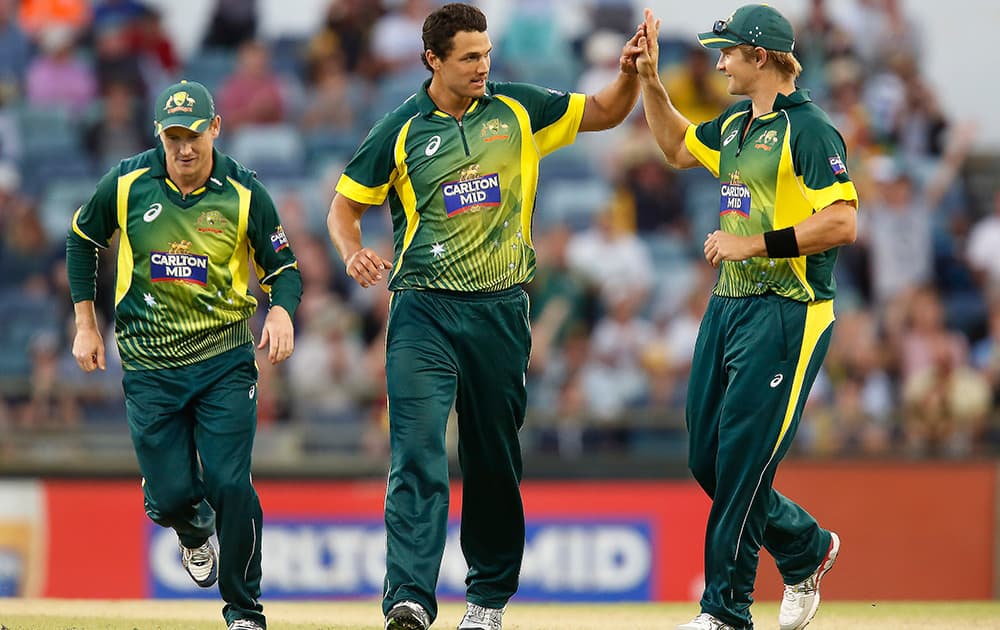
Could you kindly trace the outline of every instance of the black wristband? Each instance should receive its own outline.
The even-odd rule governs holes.
[[[796,258],[800,256],[799,250],[794,227],[788,227],[778,230],[768,231],[763,234],[768,257],[773,258]]]

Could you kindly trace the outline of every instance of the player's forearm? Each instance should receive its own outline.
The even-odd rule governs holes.
[[[795,235],[800,255],[807,255],[819,253],[839,246],[851,244],[855,241],[857,233],[856,226],[856,209],[847,202],[837,202],[814,214],[795,226]]]
[[[91,299],[74,303],[75,324],[77,331],[86,330],[97,330],[98,327],[95,306],[95,302]]]
[[[579,131],[597,131],[606,129],[616,126],[622,122],[634,108],[639,96],[639,83],[636,75],[620,72],[613,82],[595,94],[587,96],[583,119]]]
[[[343,261],[347,262],[350,256],[362,249],[361,215],[364,211],[365,207],[357,205],[341,195],[336,194],[327,217],[327,226],[330,239]]]
[[[648,125],[668,163],[675,168],[686,168],[694,165],[683,159],[684,139],[688,128],[691,124],[673,105],[657,73],[650,76],[642,76],[640,83],[643,101],[643,106]]]

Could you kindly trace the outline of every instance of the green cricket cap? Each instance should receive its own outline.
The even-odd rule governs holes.
[[[168,87],[160,93],[155,102],[154,117],[155,134],[157,135],[165,129],[176,126],[181,126],[200,134],[207,129],[216,114],[213,98],[206,87],[198,82],[183,80]]]
[[[727,20],[716,20],[712,30],[698,35],[699,42],[704,47],[718,49],[745,44],[781,52],[792,52],[794,47],[794,31],[790,22],[777,10],[766,4],[750,4],[738,8]]]

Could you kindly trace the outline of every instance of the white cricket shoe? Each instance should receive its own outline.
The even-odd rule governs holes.
[[[483,607],[469,602],[467,605],[467,611],[457,630],[502,630],[502,616],[504,612],[504,608],[496,609]]]
[[[250,619],[236,619],[228,625],[228,630],[264,630],[264,626]]]
[[[839,553],[840,545],[839,535],[831,531],[831,544],[827,554],[814,573],[803,581],[793,585],[785,585],[783,597],[779,612],[779,624],[780,630],[801,630],[806,627],[816,614],[820,603],[820,597],[819,588],[821,579],[833,566]]]
[[[736,628],[722,621],[707,613],[701,613],[688,623],[677,626],[677,630],[736,630]]]
[[[192,549],[180,544],[182,565],[199,587],[206,588],[214,585],[218,577],[218,558],[216,550],[209,539],[200,546]]]

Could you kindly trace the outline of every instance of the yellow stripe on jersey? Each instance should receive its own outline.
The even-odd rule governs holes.
[[[541,158],[562,147],[573,143],[577,136],[582,119],[586,102],[586,95],[577,93],[571,93],[567,108],[562,117],[533,134]],[[514,101],[508,97],[499,95],[496,97],[509,105]],[[530,135],[530,125],[528,128],[529,134],[521,134],[524,139]]]
[[[335,188],[336,191],[346,197],[361,204],[378,206],[384,202],[390,189],[391,181],[383,185],[373,188],[365,186],[353,180],[345,174],[342,174]]]
[[[796,367],[792,385],[781,428],[772,452],[772,456],[776,453],[789,428],[801,395],[806,372],[820,338],[829,327],[835,319],[832,299],[808,303],[802,343]]]
[[[250,190],[231,177],[227,177],[227,181],[233,186],[238,196],[238,226],[237,230],[238,240],[234,247],[228,265],[232,281],[232,289],[235,295],[243,296],[247,294],[249,278],[249,267],[248,262],[250,255],[247,240],[247,230],[249,219],[250,202],[252,194]],[[265,291],[269,293],[269,287],[261,286]],[[262,272],[258,270],[258,278]]]
[[[522,237],[529,248],[533,247],[531,231],[533,207],[537,187],[538,173],[538,166],[540,158],[540,148],[534,143],[528,140],[532,137],[530,118],[528,112],[520,102],[502,95],[496,97],[508,106],[514,114],[519,126],[522,140],[521,145],[520,165],[521,177],[521,227]]]
[[[698,139],[696,132],[697,126],[693,124],[686,129],[684,140],[685,145],[694,158],[712,173],[714,177],[719,177],[720,159],[720,151],[709,148]]]
[[[392,277],[403,268],[403,259],[415,236],[420,220],[420,216],[417,210],[417,196],[410,178],[406,161],[405,141],[411,125],[416,116],[409,119],[401,128],[394,145],[395,175],[391,180],[403,208],[406,220],[406,229],[404,233],[403,241]]]
[[[772,229],[781,229],[796,225],[810,216],[814,210],[798,187],[793,189],[789,183],[796,181],[792,159],[790,139],[792,135],[789,123],[786,127],[779,160],[778,171],[775,181],[775,193]],[[815,290],[807,281],[807,256],[787,259],[788,265],[801,286],[806,292],[810,301],[815,299]]]
[[[853,182],[837,182],[830,186],[819,190],[813,189],[806,186],[802,177],[797,177],[804,194],[809,200],[812,206],[818,211],[840,201],[852,202],[856,209],[858,207],[859,199],[855,186]]]
[[[128,202],[130,189],[135,180],[148,171],[148,166],[128,173],[119,177],[117,183],[117,190],[116,205],[118,225],[120,230],[119,245],[117,257],[117,278],[115,294],[115,306],[117,307],[128,291],[131,285],[133,266],[133,257],[131,244],[127,229]]]

